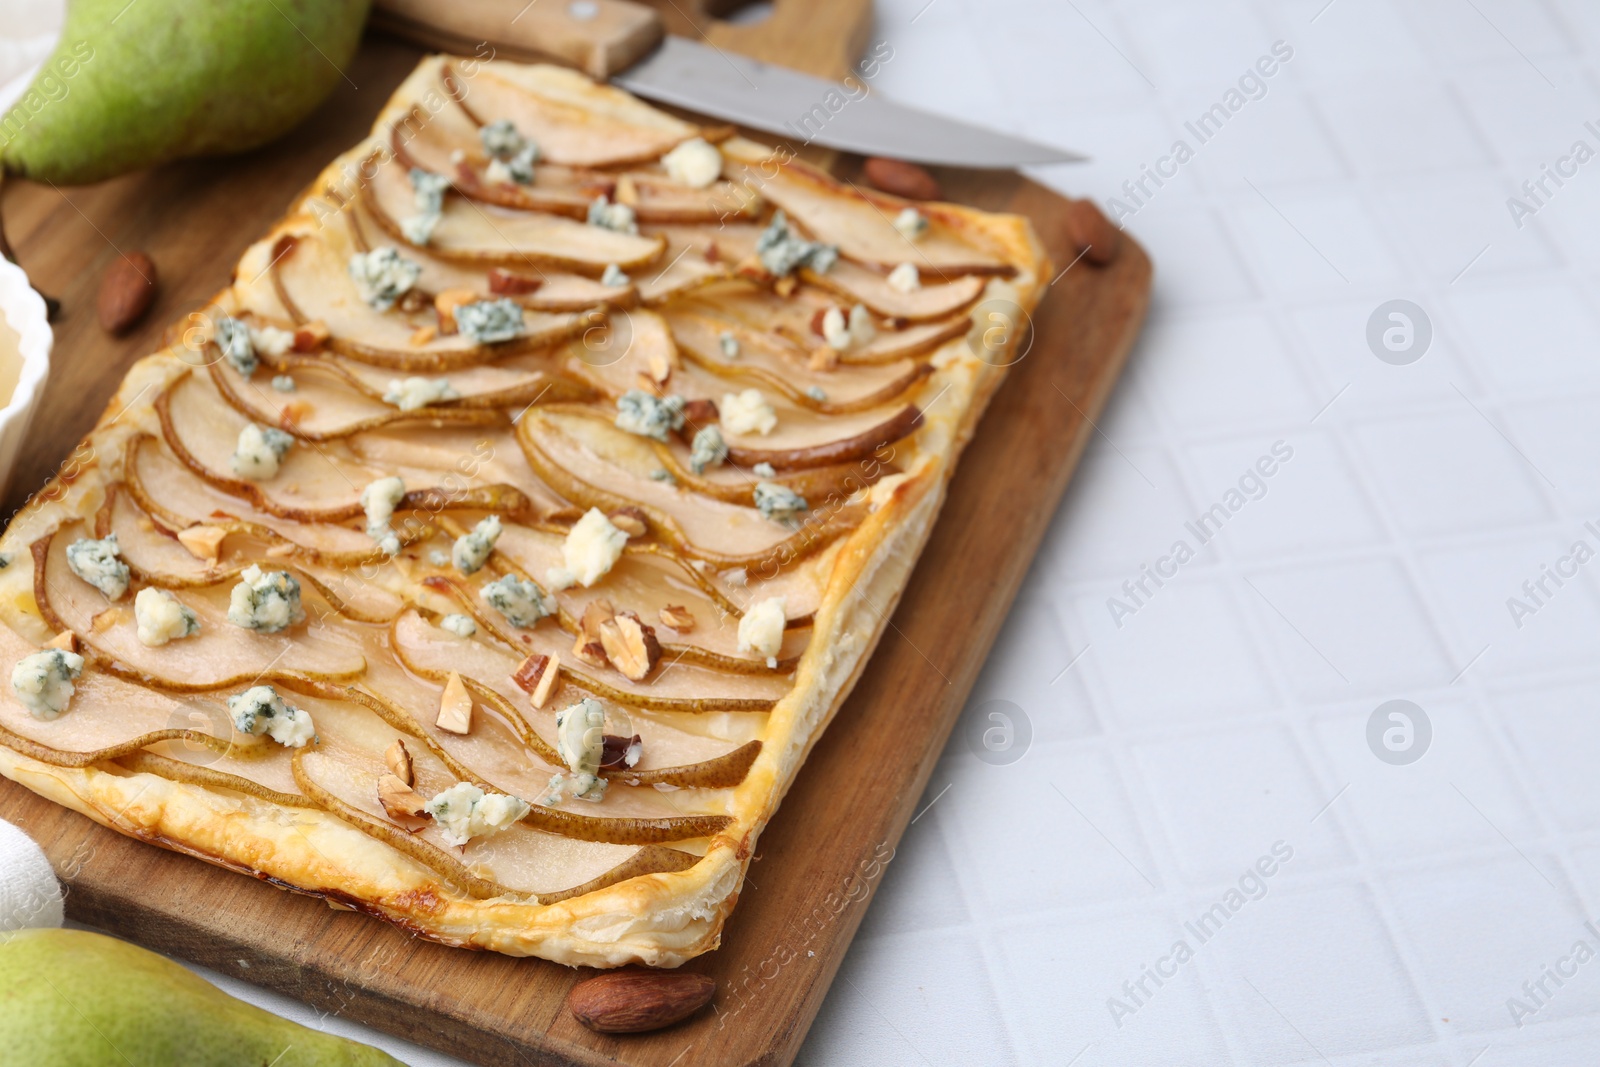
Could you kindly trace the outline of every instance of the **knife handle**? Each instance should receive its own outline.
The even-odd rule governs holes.
[[[482,43],[493,44],[497,55],[511,59],[551,61],[580,69],[603,80],[639,61],[659,44],[666,32],[660,15],[654,9],[623,0],[452,0],[374,0],[373,23],[427,47],[473,55]]]

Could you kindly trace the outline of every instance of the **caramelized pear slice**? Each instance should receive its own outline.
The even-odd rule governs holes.
[[[664,240],[618,232],[566,217],[515,210],[448,197],[426,248],[438,259],[471,264],[521,266],[550,264],[597,277],[612,263],[624,270],[639,268],[659,258]],[[399,222],[415,212],[414,193],[406,170],[396,161],[369,162],[373,178],[361,189],[362,205],[372,220],[396,242],[409,247]]]
[[[906,393],[932,372],[930,363],[909,358],[832,371],[812,369],[804,354],[796,351],[795,346],[772,334],[750,330],[709,315],[697,307],[666,312],[667,321],[681,357],[731,383],[742,383],[731,388],[755,387],[784,396],[795,405],[828,414],[846,414],[883,406]],[[735,358],[724,353],[721,338],[730,334],[739,346]]]
[[[641,300],[651,306],[664,304],[676,297],[729,279],[734,276],[729,264],[710,261],[696,242],[679,239],[671,235],[663,235],[666,244],[658,264],[639,270],[634,280]],[[653,235],[656,230],[646,230]]]
[[[157,751],[140,751],[117,757],[116,764],[136,773],[150,773],[169,780],[247,795],[282,808],[321,807],[300,792],[293,778],[291,750],[279,747],[273,758],[244,761],[230,757],[212,760],[212,753],[181,760]],[[161,748],[184,742],[169,742],[155,747]],[[263,774],[269,768],[279,773]]]
[[[845,504],[823,515],[813,514],[794,532],[760,515],[753,507],[742,507],[703,497],[653,479],[603,457],[565,431],[584,427],[584,421],[558,426],[541,412],[530,412],[518,423],[518,439],[535,473],[561,495],[583,508],[596,507],[608,513],[636,506],[648,520],[650,533],[686,556],[724,567],[758,567],[772,563],[783,565],[804,557],[855,526],[865,514],[865,505]]]
[[[314,604],[307,604],[307,621],[275,634],[252,631],[233,624],[227,618],[232,581],[186,590],[181,600],[201,621],[198,634],[154,648],[139,642],[130,604],[109,605],[98,591],[76,577],[67,564],[66,547],[85,530],[66,527],[33,543],[34,595],[42,616],[57,630],[72,629],[97,665],[119,676],[178,692],[208,691],[278,675],[300,674],[339,681],[359,676],[366,667],[360,640],[329,614],[317,618]]]
[[[456,638],[425,621],[413,611],[398,617],[391,631],[392,648],[405,669],[439,686],[453,669],[462,676],[495,740],[474,745],[480,728],[466,738],[429,732],[440,747],[498,783],[535,792],[543,790],[551,769],[565,769],[554,742],[554,710],[576,701],[584,693],[568,690],[566,678],[543,711],[529,710],[526,695],[512,680],[521,658],[485,641]],[[726,788],[740,783],[760,748],[759,740],[741,744],[685,731],[656,720],[636,707],[620,709],[629,714],[625,727],[643,736],[644,758],[633,768],[602,771],[602,776],[635,785],[669,785],[688,788]],[[598,814],[655,817],[682,813],[682,804],[664,804],[655,792],[634,796],[624,789],[611,791],[598,806],[577,808]],[[386,675],[374,681],[392,701],[404,704],[409,713],[424,720],[428,701],[438,690],[406,691]],[[516,751],[524,746],[546,764],[543,768],[532,766]]]
[[[596,279],[577,274],[560,271],[549,265],[521,264],[509,269],[451,262],[428,255],[424,249],[412,248],[405,254],[422,268],[415,289],[426,294],[436,294],[453,288],[491,295],[504,295],[533,310],[548,312],[578,312],[600,307],[628,307],[638,302],[638,293],[633,284],[605,285]],[[351,231],[351,239],[358,251],[369,251],[378,244],[388,244],[387,235],[358,202],[345,206],[344,215]],[[498,293],[489,275],[496,270],[515,276],[523,288],[535,281],[539,284],[532,291]]]
[[[463,479],[428,469],[378,469],[352,456],[350,441],[338,441],[323,447],[291,448],[271,482],[259,483],[238,478],[220,467],[234,451],[240,430],[249,422],[222,399],[210,377],[185,373],[154,401],[167,446],[181,463],[218,489],[251,502],[263,512],[308,523],[331,523],[362,517],[361,489],[374,480],[393,475],[459,485]],[[482,485],[450,490],[439,485],[408,489],[395,512],[416,511],[426,516],[451,507],[468,507],[512,513],[531,512],[532,503],[521,491],[509,485]]]
[[[437,323],[431,308],[422,313],[376,310],[361,299],[345,268],[354,249],[342,227],[329,225],[316,236],[284,235],[277,244],[269,271],[279,301],[296,325],[318,320],[331,331],[327,346],[355,360],[403,373],[437,374],[492,361],[513,354],[545,347],[583,331],[587,322],[581,315],[524,312],[524,335],[499,344],[480,344],[459,333],[438,335],[420,344],[414,342],[418,330]]]
[[[596,83],[575,72],[548,66],[535,67],[487,64],[468,80],[447,66],[444,73],[445,84],[471,118],[481,126],[508,119],[523,136],[539,146],[541,157],[554,163],[586,167],[604,167],[654,160],[676,145],[699,134],[699,129],[646,105],[625,92]]]
[[[966,275],[944,284],[928,284],[906,293],[889,285],[884,275],[847,260],[840,260],[826,273],[805,270],[804,277],[807,282],[835,294],[846,307],[858,302],[885,318],[914,322],[944,319],[968,307],[983,293],[987,283],[981,275]],[[906,261],[921,269],[926,266],[912,254]]]
[[[799,224],[811,239],[838,247],[841,256],[887,274],[902,262],[913,262],[928,281],[944,281],[968,274],[1010,276],[1015,270],[1002,257],[963,234],[953,224],[960,218],[930,205],[918,206],[928,216],[928,229],[914,242],[900,233],[892,222],[908,202],[846,185],[805,165],[784,165],[771,179],[749,165],[729,164],[729,177],[756,183],[766,199],[785,212],[790,222]]]
[[[608,666],[598,668],[578,661],[571,655],[574,635],[550,622],[525,631],[509,628],[497,614],[484,608],[474,587],[458,580],[434,576],[424,583],[455,598],[460,610],[472,616],[481,631],[524,656],[536,654],[562,656],[561,677],[563,692],[570,687],[624,707],[651,711],[699,714],[732,711],[766,712],[793,687],[791,677],[775,673],[729,672],[664,657],[647,677],[636,682]]]
[[[216,488],[179,462],[158,438],[135,436],[129,442],[123,487],[138,506],[170,531],[181,531],[200,524],[223,529],[228,537],[244,538],[284,552],[286,557],[304,562],[346,567],[382,565],[388,558],[364,531],[324,523],[300,524],[261,510]]]
[[[303,441],[324,442],[399,423],[422,423],[428,425],[488,425],[501,421],[500,413],[480,407],[433,405],[406,411],[349,388],[349,381],[319,366],[301,364],[293,393],[285,393],[241,377],[232,367],[220,362],[212,365],[208,370],[222,398],[251,421],[284,429]]]

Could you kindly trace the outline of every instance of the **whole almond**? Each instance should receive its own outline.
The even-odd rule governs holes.
[[[146,253],[135,251],[114,259],[103,276],[98,296],[97,309],[100,326],[108,332],[117,335],[129,330],[144,316],[154,299],[157,289],[157,274],[154,262]]]
[[[1075,246],[1077,252],[1081,252],[1090,263],[1101,265],[1109,263],[1115,259],[1120,249],[1122,233],[1090,199],[1070,200],[1064,216],[1068,236]]]
[[[662,971],[639,968],[625,968],[605,973],[579,983],[568,993],[568,1008],[580,1023],[593,1030],[604,1033],[632,1033],[658,1029],[683,1020],[709,1003],[716,991],[716,981],[706,975],[684,971]]]
[[[917,200],[937,200],[942,198],[942,191],[937,179],[923,167],[909,162],[881,157],[869,157],[864,164],[864,174],[869,183],[878,189],[895,195]]]

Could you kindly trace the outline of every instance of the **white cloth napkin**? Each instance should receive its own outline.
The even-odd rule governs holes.
[[[21,830],[0,819],[0,931],[46,926],[59,927],[64,922],[63,893],[51,867],[40,847]]]

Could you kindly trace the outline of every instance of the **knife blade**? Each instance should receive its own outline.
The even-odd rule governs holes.
[[[799,141],[869,155],[887,156],[926,163],[985,168],[1082,161],[1085,157],[1069,151],[954,120],[889,100],[860,80],[850,86],[756,60],[684,38],[668,36],[651,54],[610,79],[616,84],[645,97]]]
[[[375,0],[375,23],[430,46],[473,53],[473,41],[492,43],[498,54],[518,59],[551,60],[579,68],[644,97],[807,144],[926,163],[985,168],[1082,161],[1085,155],[955,120],[886,99],[861,79],[852,87],[684,38],[667,36],[658,12],[628,0],[456,0],[446,5],[430,0]]]

